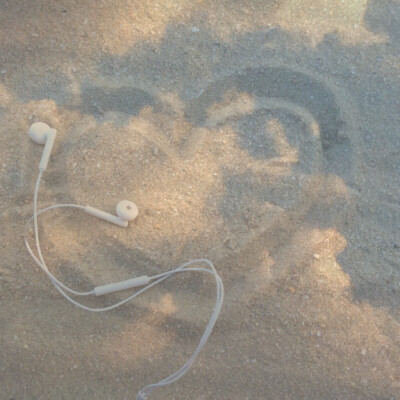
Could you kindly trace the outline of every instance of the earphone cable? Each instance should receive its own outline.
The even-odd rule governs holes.
[[[64,290],[79,296],[86,296],[95,294],[94,290],[86,292],[79,292],[69,288],[57,279],[49,270],[45,262],[41,251],[37,218],[41,214],[47,211],[58,208],[71,208],[84,209],[84,206],[72,204],[62,204],[54,205],[38,211],[37,207],[37,203],[39,187],[43,171],[40,170],[35,187],[33,216],[28,221],[34,220],[34,228],[35,244],[38,256],[37,258],[34,253],[28,242],[26,226],[24,241],[29,253],[40,268],[44,271],[58,291],[69,301],[75,305],[87,311],[97,312],[108,311],[123,305],[152,287],[160,283],[175,274],[181,272],[207,272],[214,276],[216,283],[216,300],[213,312],[197,347],[192,355],[180,369],[157,383],[148,385],[139,391],[136,398],[138,400],[145,400],[150,393],[156,388],[171,384],[181,378],[188,370],[191,366],[208,339],[219,315],[222,306],[224,295],[224,289],[222,281],[211,261],[207,259],[197,259],[191,260],[172,270],[150,277],[151,282],[141,289],[124,299],[110,306],[101,308],[92,308],[78,302],[70,297]],[[193,264],[205,264],[210,268],[186,268]]]

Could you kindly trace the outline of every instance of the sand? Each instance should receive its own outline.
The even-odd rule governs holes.
[[[211,277],[193,274],[175,277],[115,311],[99,314],[82,311],[64,300],[30,258],[22,242],[25,223],[32,213],[34,185],[42,148],[29,140],[27,133],[31,122],[44,121],[59,131],[39,195],[40,208],[59,203],[88,204],[112,213],[119,200],[130,199],[138,205],[139,217],[124,230],[77,211],[52,211],[39,218],[44,257],[55,276],[78,290],[142,275],[158,274],[196,257],[211,258],[224,281],[226,296],[222,312],[207,345],[188,374],[172,386],[153,393],[150,399],[400,399],[400,3],[395,0],[322,1],[301,0],[217,1],[4,1],[0,2],[0,241],[0,400],[63,399],[133,399],[139,389],[172,373],[193,353],[213,308],[215,288]],[[87,305],[106,306],[127,295],[123,293],[87,300]]]

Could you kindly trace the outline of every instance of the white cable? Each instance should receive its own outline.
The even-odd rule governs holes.
[[[42,261],[40,261],[34,254],[29,244],[26,236],[27,232],[27,226],[25,232],[25,237],[24,237],[26,248],[27,246],[28,251],[37,264],[48,276],[52,282],[56,287],[61,287],[66,290],[73,294],[80,296],[85,296],[89,295],[94,294],[94,291],[84,292],[79,292],[69,288],[64,284],[57,279],[54,275],[50,273],[42,257]],[[62,204],[58,205],[55,205],[44,209],[37,212],[37,216],[41,214],[46,211],[57,208],[67,207],[72,208],[84,209],[84,207],[82,206],[71,204]],[[27,225],[34,217],[33,215],[28,221]],[[39,245],[40,250],[40,244],[38,241]]]
[[[25,244],[29,253],[40,268],[44,271],[58,291],[69,301],[75,305],[87,311],[98,312],[108,311],[123,305],[152,287],[177,273],[189,271],[196,272],[206,272],[211,274],[215,277],[217,294],[214,310],[197,347],[192,355],[180,369],[157,383],[148,385],[139,391],[135,400],[145,400],[154,389],[173,383],[182,377],[188,370],[191,366],[208,339],[215,324],[222,306],[224,295],[224,289],[222,281],[215,269],[211,261],[204,259],[194,259],[172,270],[150,277],[151,283],[124,299],[110,306],[101,308],[94,308],[86,306],[70,297],[65,291],[75,295],[82,296],[94,295],[95,291],[79,292],[69,288],[55,277],[49,270],[45,262],[41,251],[38,228],[37,217],[44,212],[57,208],[71,208],[84,209],[84,206],[72,204],[61,204],[48,207],[38,211],[37,206],[38,191],[43,171],[40,171],[38,177],[35,187],[34,198],[34,209],[33,216],[28,220],[28,224],[33,218],[34,224],[34,232],[36,249],[38,256],[37,258],[29,244],[25,229]],[[208,268],[186,268],[193,264],[206,264]]]

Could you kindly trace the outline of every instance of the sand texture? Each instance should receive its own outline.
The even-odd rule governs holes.
[[[40,217],[39,225],[44,256],[53,274],[78,291],[136,276],[158,274],[194,258],[211,258],[224,281],[226,297],[221,314],[207,345],[188,374],[174,385],[153,393],[149,399],[201,400],[326,399],[400,400],[400,2],[396,0],[219,0],[100,0],[0,1],[0,400],[133,400],[139,388],[162,379],[182,365],[195,349],[214,306],[215,285],[211,277],[189,273],[169,280],[117,310],[99,314],[82,311],[64,300],[28,255],[23,242],[24,226],[32,214],[34,185],[43,148],[26,136],[31,122],[44,121],[59,131],[39,194],[39,208],[58,203],[88,204],[111,213],[121,199],[130,199],[138,205],[139,217],[125,229],[103,222],[77,210],[54,210]],[[86,300],[87,306],[105,306],[125,297],[127,292]]]

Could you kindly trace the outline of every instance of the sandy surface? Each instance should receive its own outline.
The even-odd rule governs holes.
[[[139,218],[125,230],[75,211],[55,211],[39,219],[44,255],[54,274],[78,290],[135,276],[157,274],[195,257],[209,257],[225,282],[226,298],[221,315],[208,344],[190,372],[182,380],[163,391],[155,391],[151,399],[400,399],[400,3],[396,1],[229,0],[73,1],[0,1],[0,245],[0,400],[63,399],[133,399],[139,389],[168,375],[184,362],[196,346],[212,310],[215,289],[211,278],[193,274],[173,278],[131,303],[107,314],[92,314],[76,308],[64,300],[29,258],[22,237],[26,219],[31,215],[33,190],[42,149],[26,137],[30,124],[40,119],[59,130],[39,198],[41,208],[56,203],[89,204],[112,213],[117,202],[125,198],[137,202]],[[126,294],[87,300],[93,306],[108,305]]]

